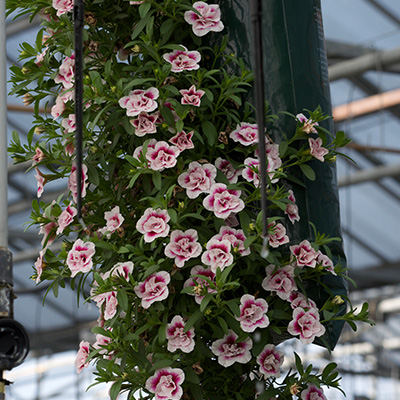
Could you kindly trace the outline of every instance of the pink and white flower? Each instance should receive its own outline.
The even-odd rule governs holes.
[[[229,137],[233,140],[245,146],[250,146],[258,143],[258,124],[250,124],[245,122],[241,122],[243,123],[238,124],[235,130],[230,133]]]
[[[238,337],[231,329],[222,339],[217,340],[212,343],[211,350],[214,355],[218,356],[218,363],[227,368],[236,362],[240,363],[245,364],[251,360],[251,355],[250,351],[252,347],[253,343],[249,337],[242,342],[237,343],[236,341]]]
[[[184,332],[185,326],[184,319],[180,316],[176,315],[172,320],[167,326],[166,331],[166,337],[168,342],[167,347],[167,351],[174,352],[178,349],[186,353],[193,351],[195,344],[194,339],[193,339],[195,335],[193,326],[186,332]]]
[[[106,225],[105,227],[100,229],[99,232],[104,234],[106,232],[114,233],[122,224],[125,218],[121,215],[120,211],[119,206],[115,206],[111,211],[107,211],[104,213],[104,217],[106,221]]]
[[[208,278],[211,282],[215,283],[215,274],[210,267],[206,268],[201,265],[197,265],[192,268],[190,272],[191,276],[190,278],[186,280],[184,284],[184,288],[192,286],[195,292],[189,294],[195,296],[195,300],[197,304],[201,304],[201,302],[204,297],[204,293],[216,293],[216,289],[211,288],[209,282],[205,279],[201,279],[203,278],[193,275],[200,275]]]
[[[297,265],[298,267],[302,267],[307,266],[312,268],[316,267],[318,252],[313,248],[308,240],[304,240],[298,245],[290,246],[291,253],[295,256]]]
[[[56,238],[56,230],[57,224],[54,220],[53,216],[50,217],[51,221],[49,222],[40,224],[40,229],[38,233],[39,235],[43,234],[43,237],[41,243],[42,246],[49,246],[53,243]],[[43,214],[43,218],[48,218],[44,212]],[[56,202],[54,200],[52,204]]]
[[[171,233],[171,237],[170,242],[165,248],[164,252],[167,257],[175,259],[175,263],[177,267],[182,268],[187,260],[197,257],[201,254],[202,250],[201,244],[197,242],[198,238],[197,231],[193,229],[189,229],[184,232],[180,230],[176,230]]]
[[[188,133],[182,131],[180,132],[179,132],[173,137],[169,140],[169,142],[175,145],[181,152],[187,149],[193,149],[194,145],[191,139],[192,139],[194,132],[192,131]]]
[[[281,299],[286,300],[288,299],[293,291],[297,290],[297,286],[294,277],[294,267],[291,265],[287,265],[283,267],[278,267],[275,272],[275,265],[270,265],[266,267],[266,276],[262,282],[262,287],[267,291],[275,292]]]
[[[55,83],[60,83],[62,84],[64,88],[69,89],[73,87],[74,83],[73,84],[75,72],[75,62],[74,55],[70,56],[72,57],[66,57],[59,68],[58,74],[57,75],[54,79]],[[71,0],[67,0],[69,1],[74,2]]]
[[[136,294],[141,300],[141,304],[143,308],[147,309],[155,302],[164,300],[168,297],[169,293],[168,285],[170,281],[170,276],[168,272],[164,271],[160,271],[147,277],[144,281],[139,283],[138,285],[133,288]]]
[[[34,262],[34,266],[36,270],[36,274],[37,274],[35,282],[38,283],[41,281],[41,277],[43,270],[43,258],[47,248],[43,248],[39,253],[39,255],[35,263]]]
[[[253,182],[254,186],[256,187],[260,187],[259,164],[260,166],[259,160],[254,158],[249,157],[244,160],[245,167],[242,171],[242,175],[245,180],[249,182]]]
[[[147,208],[144,214],[138,221],[136,225],[137,230],[144,235],[144,242],[149,243],[160,237],[165,237],[169,234],[170,227],[168,223],[170,219],[167,210],[160,209]]]
[[[267,344],[259,355],[256,360],[260,367],[260,372],[266,380],[271,377],[278,377],[281,375],[280,368],[283,363],[284,359],[284,355],[281,351],[277,350],[275,346],[271,344]]]
[[[296,119],[304,125],[301,128],[302,131],[308,134],[313,133],[317,133],[317,131],[315,127],[319,125],[318,122],[314,122],[312,119],[308,119],[308,118],[303,115],[305,114],[300,113],[296,115]]]
[[[45,154],[44,153],[40,147],[36,147],[35,152],[35,154],[32,159],[33,163],[34,164],[40,162],[45,158]]]
[[[35,64],[39,67],[41,66],[43,61],[44,61],[46,53],[48,49],[48,47],[45,47],[45,48],[42,53],[41,53],[37,55],[35,60]]]
[[[58,218],[58,227],[56,232],[56,236],[62,233],[66,227],[70,225],[73,222],[74,218],[77,214],[77,209],[70,204],[62,211],[62,212]]]
[[[71,133],[75,131],[76,129],[76,125],[75,127],[76,121],[76,119],[75,114],[70,114],[68,117],[63,119],[62,121],[62,125],[64,128],[66,133]]]
[[[63,100],[62,101],[63,103],[67,103],[69,101],[74,101],[75,99],[75,90],[71,89],[62,89],[57,97],[56,101],[57,103],[57,99]]]
[[[300,307],[307,311],[310,309],[318,310],[316,304],[312,299],[308,298],[302,293],[297,291],[293,291],[289,297],[288,300],[290,303],[291,308],[294,309],[298,307]]]
[[[240,169],[235,169],[231,163],[227,160],[218,157],[215,162],[215,164],[216,168],[220,170],[226,177],[228,179],[229,183],[237,183],[239,175],[240,175],[241,171]]]
[[[229,240],[222,240],[212,239],[207,243],[206,250],[202,255],[201,260],[203,264],[210,266],[212,272],[216,273],[218,267],[222,270],[232,264],[234,259],[231,253],[231,244]]]
[[[45,186],[46,181],[45,177],[42,175],[41,171],[37,168],[35,168],[36,173],[35,177],[37,180],[37,197],[40,198],[43,193],[44,189],[44,184]]]
[[[201,98],[205,93],[204,91],[199,89],[198,91],[195,86],[196,85],[192,85],[189,89],[183,89],[179,91],[182,95],[181,104],[184,105],[192,105],[198,107],[200,107],[201,103]]]
[[[249,248],[245,249],[244,244],[246,237],[243,230],[239,229],[235,229],[231,227],[227,226],[221,226],[219,233],[212,238],[219,240],[228,240],[231,244],[234,250],[237,250],[241,256],[245,256],[250,254],[251,250]]]
[[[154,111],[158,106],[157,100],[159,96],[159,92],[157,88],[152,87],[146,90],[137,89],[130,92],[128,96],[124,96],[119,100],[119,104],[122,108],[126,109],[126,115],[132,117],[139,115],[142,112],[146,112],[148,113]]]
[[[276,248],[284,244],[289,243],[289,238],[286,234],[286,228],[280,223],[273,222],[273,223],[268,224],[269,235],[268,236],[269,245],[274,248]]]
[[[221,20],[219,5],[215,4],[208,4],[202,1],[197,1],[193,4],[193,8],[199,12],[190,11],[186,11],[184,15],[184,19],[188,24],[192,25],[193,32],[196,36],[201,37],[205,35],[210,31],[219,32],[223,30],[224,26]]]
[[[310,155],[311,155],[317,159],[322,162],[324,162],[324,156],[328,154],[329,150],[323,147],[322,146],[323,143],[321,138],[317,137],[319,138],[315,139],[310,138],[308,139],[310,148]]]
[[[51,114],[54,119],[55,119],[61,116],[65,109],[65,104],[60,96],[59,95],[56,99],[55,105],[51,108]]]
[[[57,11],[57,15],[58,17],[68,12],[71,12],[73,8],[74,4],[74,0],[53,0],[52,5]]]
[[[312,384],[308,384],[307,389],[303,390],[300,395],[302,400],[327,400],[327,399],[323,392],[322,388],[319,388]]]
[[[142,156],[143,150],[143,146],[139,146],[134,150],[133,157],[137,159],[139,161]],[[147,153],[150,150],[154,149],[157,143],[156,139],[150,139],[148,143],[147,149]],[[148,168],[150,165],[150,163],[147,159],[147,164]]]
[[[240,317],[235,317],[240,323],[241,329],[245,332],[254,332],[258,328],[266,328],[269,324],[269,319],[266,314],[268,310],[268,304],[263,298],[256,299],[253,295],[246,294],[241,297],[240,303]]]
[[[117,298],[116,293],[115,291],[112,291],[105,294],[105,304],[103,316],[104,320],[108,320],[113,318],[116,315],[117,311],[118,302]]]
[[[211,164],[204,164],[202,165],[195,161],[190,163],[187,171],[178,176],[178,184],[185,189],[187,196],[191,199],[197,198],[201,193],[209,192],[211,188],[215,183],[215,178],[217,174],[216,168]]]
[[[153,114],[154,115],[149,115],[149,114],[145,112],[141,112],[136,119],[132,120],[130,120],[130,122],[135,128],[135,135],[139,137],[142,137],[148,134],[156,133],[157,129],[156,126],[157,116]]]
[[[114,265],[110,271],[108,271],[102,275],[102,279],[104,280],[114,276],[116,277],[120,276],[128,281],[129,281],[129,276],[133,271],[134,265],[132,262],[128,261],[126,262],[120,262]]]
[[[201,59],[201,54],[197,51],[190,51],[185,47],[181,45],[182,50],[174,50],[173,52],[164,54],[163,56],[164,60],[171,64],[171,72],[175,72],[177,73],[181,72],[185,70],[196,70],[200,67],[198,63]]]
[[[232,214],[237,213],[244,209],[245,205],[242,199],[240,199],[241,191],[237,190],[227,189],[227,186],[225,184],[217,183],[212,185],[210,189],[210,193],[203,201],[203,206],[208,210],[213,212],[217,218],[226,219]]]
[[[293,225],[295,221],[299,221],[300,219],[298,208],[299,207],[295,204],[296,202],[293,191],[289,189],[289,194],[288,198],[292,203],[287,204],[285,212],[288,216]]]
[[[75,362],[76,371],[78,374],[85,368],[89,365],[89,361],[87,361],[88,356],[90,352],[90,346],[89,342],[85,341],[82,340],[79,345],[79,349],[76,357]]]
[[[306,310],[300,307],[294,309],[292,317],[293,317],[289,324],[287,329],[290,334],[294,336],[299,336],[300,341],[304,344],[309,344],[313,342],[315,338],[322,336],[325,332],[325,327],[320,323],[318,310],[314,309]]]
[[[68,180],[68,189],[71,191],[74,202],[78,201],[77,200],[77,189],[78,191],[77,184],[78,186],[77,179],[77,174],[76,169],[77,169],[76,165],[72,165],[71,172],[71,173]],[[86,184],[87,186],[86,180],[88,179],[87,170],[87,166],[84,164],[82,164],[82,168],[81,189],[81,196],[83,199],[86,195]]]
[[[95,244],[91,242],[84,242],[80,239],[77,239],[74,244],[72,248],[68,253],[66,261],[67,265],[71,272],[71,276],[72,278],[80,272],[84,273],[88,272],[92,269],[93,263],[92,258],[95,253]]]
[[[153,376],[146,380],[146,389],[151,392],[155,394],[155,400],[178,400],[183,396],[183,391],[180,385],[185,381],[185,375],[182,369],[176,368],[166,367],[156,371]]]
[[[334,269],[333,261],[326,255],[325,255],[319,251],[318,253],[317,262],[319,264],[327,270],[334,275],[337,275]]]
[[[101,334],[96,334],[96,341],[93,345],[93,348],[96,349],[101,349],[99,352],[99,354],[103,354],[103,355],[108,353],[107,349],[103,348],[111,344],[112,338]],[[111,353],[114,353],[112,352],[110,352],[109,356],[111,356]]]
[[[170,146],[167,142],[163,141],[159,141],[153,148],[147,148],[146,158],[150,164],[149,168],[157,171],[161,171],[167,168],[171,168],[175,166],[177,161],[177,157],[179,156],[180,152],[179,148],[175,146]]]

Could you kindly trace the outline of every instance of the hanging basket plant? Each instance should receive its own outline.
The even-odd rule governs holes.
[[[296,129],[287,132],[287,140],[274,141],[269,131],[277,127],[285,132],[280,116],[266,112],[266,165],[260,166],[257,149],[258,137],[250,95],[254,75],[241,59],[226,51],[227,38],[214,47],[207,46],[207,35],[224,35],[225,21],[217,4],[186,0],[162,1],[85,0],[84,83],[82,197],[82,218],[78,220],[74,95],[73,1],[67,0],[7,0],[8,12],[41,16],[41,28],[34,44],[21,43],[20,59],[24,67],[12,66],[13,92],[35,107],[35,121],[24,144],[14,131],[10,151],[16,162],[31,161],[36,172],[38,201],[33,201],[31,221],[44,237],[33,277],[38,284],[46,280],[57,297],[59,288],[68,286],[100,309],[93,343],[81,341],[76,363],[78,373],[91,362],[97,366],[96,382],[113,382],[110,394],[113,400],[122,392],[139,393],[142,399],[254,399],[258,391],[258,399],[325,399],[322,386],[340,387],[333,363],[320,374],[310,372],[296,355],[297,370],[280,377],[283,354],[276,345],[287,338],[297,338],[307,345],[319,338],[321,344],[330,347],[324,339],[327,324],[336,320],[347,321],[355,328],[355,320],[367,321],[367,304],[357,315],[352,307],[343,312],[345,296],[339,297],[326,284],[326,277],[346,275],[340,260],[334,265],[330,248],[337,239],[314,230],[313,240],[293,240],[290,236],[291,227],[303,221],[291,186],[300,185],[299,174],[306,179],[315,179],[309,162],[331,163],[348,140],[341,131],[335,135],[319,126],[327,117],[319,109],[291,114]],[[260,211],[260,168],[267,169],[268,227],[268,256],[261,256],[263,216]],[[66,194],[50,202],[40,200],[48,181],[65,181]],[[319,286],[327,293],[323,301],[309,289]],[[61,250],[55,252],[50,245],[55,241],[62,242]],[[46,105],[46,114],[39,113],[39,105]]]

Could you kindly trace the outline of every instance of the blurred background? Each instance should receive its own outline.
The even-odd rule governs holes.
[[[339,344],[332,354],[317,346],[303,346],[296,340],[284,343],[284,350],[290,355],[294,350],[318,369],[332,361],[337,362],[342,376],[342,386],[349,400],[398,400],[400,396],[400,0],[321,0],[328,59],[335,130],[344,130],[353,141],[345,153],[357,163],[352,163],[341,157],[337,163],[344,243],[348,260],[349,274],[357,283],[357,288],[351,288],[351,300],[356,305],[368,300],[375,327],[364,325],[355,333],[348,329],[344,330]],[[108,399],[108,387],[100,385],[85,391],[93,379],[91,367],[77,375],[73,364],[80,340],[94,341],[90,330],[96,323],[98,312],[96,305],[82,304],[77,310],[75,294],[62,290],[57,300],[49,293],[43,306],[43,297],[47,289],[46,284],[37,285],[30,278],[33,272],[32,267],[41,248],[37,231],[29,229],[25,232],[32,200],[36,199],[36,180],[33,172],[23,173],[29,165],[14,165],[9,159],[8,176],[9,247],[14,257],[14,281],[17,298],[14,303],[15,317],[29,332],[31,343],[31,353],[22,365],[5,374],[5,378],[14,382],[5,392],[9,400],[80,399]],[[7,67],[18,63],[18,49],[22,42],[33,43],[40,23],[35,18],[29,26],[27,17],[7,22]],[[24,138],[31,126],[31,108],[23,104],[21,99],[8,97],[8,140],[15,129]],[[43,197],[47,199],[57,198],[66,188],[66,182],[46,185]],[[332,400],[344,399],[343,394],[336,390],[329,390],[326,397]],[[289,356],[284,366],[289,369],[293,360]]]

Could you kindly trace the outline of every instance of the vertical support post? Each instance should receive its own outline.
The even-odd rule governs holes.
[[[0,57],[0,153],[1,151],[0,158],[0,248],[7,248],[8,244],[8,233],[7,210],[8,206],[7,193],[7,103],[6,80],[6,33],[5,10],[5,0],[0,0],[0,53],[3,57]]]
[[[74,0],[74,24],[75,46],[75,106],[76,128],[76,158],[77,190],[77,203],[78,219],[81,220],[82,196],[82,158],[83,124],[83,43],[82,35],[84,15],[83,17],[84,8],[83,0]]]

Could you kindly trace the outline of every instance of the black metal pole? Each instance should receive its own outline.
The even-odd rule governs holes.
[[[74,5],[74,24],[75,46],[75,106],[76,128],[76,168],[77,180],[76,178],[77,186],[77,213],[78,219],[81,219],[82,197],[82,161],[83,113],[83,43],[82,34],[84,22],[84,9],[83,0],[75,0]]]
[[[256,112],[256,119],[258,127],[258,133],[259,141],[258,145],[259,153],[259,166],[260,182],[261,204],[263,227],[262,235],[263,239],[262,257],[267,257],[268,253],[268,225],[267,218],[268,214],[267,209],[267,183],[265,135],[265,105],[264,82],[262,31],[262,0],[250,0],[250,13],[253,37],[254,68],[255,76],[254,92]]]

